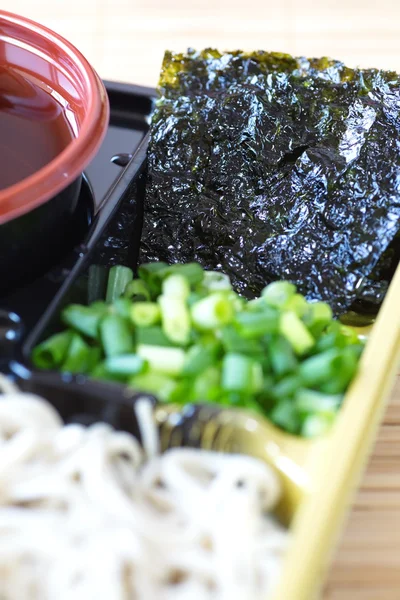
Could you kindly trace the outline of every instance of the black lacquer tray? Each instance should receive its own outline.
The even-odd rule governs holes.
[[[117,426],[121,423],[117,407],[132,406],[120,386],[89,381],[81,377],[70,377],[53,373],[35,373],[29,359],[31,348],[59,325],[57,318],[60,307],[69,301],[85,301],[85,285],[88,267],[94,263],[110,266],[117,263],[136,267],[142,223],[143,195],[137,193],[143,183],[142,173],[145,165],[149,123],[155,97],[155,90],[133,85],[110,82],[105,82],[111,110],[108,132],[100,150],[85,172],[85,179],[79,203],[61,260],[57,259],[54,265],[33,282],[9,295],[0,298],[0,371],[14,374],[24,389],[47,396],[68,421],[72,418],[73,406],[81,406],[80,413],[91,414],[94,420],[101,418]],[[111,398],[115,407],[113,414],[108,414]],[[72,406],[68,408],[65,402],[66,389]]]
[[[278,512],[287,523],[296,515],[291,527],[291,543],[276,596],[277,600],[309,600],[321,586],[324,572],[353,490],[373,441],[396,370],[400,353],[400,325],[398,315],[400,292],[400,271],[397,271],[372,330],[360,364],[359,374],[350,389],[329,439],[312,441],[291,436],[275,428],[268,420],[249,413],[209,404],[184,407],[158,404],[155,412],[162,448],[184,445],[248,454],[269,462],[279,474],[283,485],[283,497]],[[59,411],[66,422],[90,423],[100,420],[138,435],[138,425],[132,408],[138,393],[117,384],[90,380],[83,376],[74,376],[34,370],[29,359],[32,348],[45,337],[60,328],[59,311],[68,302],[87,300],[90,265],[97,265],[106,269],[117,263],[136,268],[142,224],[148,124],[155,96],[154,90],[121,84],[107,83],[111,106],[111,119],[108,135],[98,155],[87,170],[87,178],[75,222],[63,259],[34,283],[6,298],[0,298],[0,371],[14,374],[22,389],[45,396]]]

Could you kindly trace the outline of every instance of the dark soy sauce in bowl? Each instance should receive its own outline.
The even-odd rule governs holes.
[[[64,100],[47,85],[35,80],[32,76],[16,69],[0,68],[0,190],[7,188],[33,174],[49,163],[63,151],[74,137],[73,124],[68,121],[69,112],[68,107]]]

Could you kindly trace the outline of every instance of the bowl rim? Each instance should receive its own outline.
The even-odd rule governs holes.
[[[61,36],[50,29],[30,19],[0,9],[0,22],[4,22],[29,31],[38,40],[45,39],[47,44],[51,43],[63,54],[68,56],[74,63],[78,70],[83,84],[88,106],[78,136],[72,139],[65,149],[52,160],[35,173],[0,191],[0,224],[7,222],[31,211],[56,195],[78,178],[97,151],[106,134],[109,120],[109,103],[107,93],[102,81],[90,64],[76,47]]]

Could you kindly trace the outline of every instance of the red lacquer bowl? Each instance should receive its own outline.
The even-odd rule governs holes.
[[[45,268],[54,250],[54,244],[59,245],[78,201],[82,173],[99,148],[107,129],[109,117],[108,98],[102,82],[88,62],[74,46],[52,31],[30,20],[0,10],[0,65],[3,69],[21,71],[54,93],[68,115],[68,119],[76,136],[59,155],[38,171],[15,184],[0,191],[0,294],[36,275]]]

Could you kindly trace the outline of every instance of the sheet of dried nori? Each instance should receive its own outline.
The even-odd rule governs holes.
[[[148,156],[148,172],[141,260],[163,260],[171,262],[197,260],[207,268],[219,268],[231,276],[235,288],[247,296],[255,296],[267,282],[281,278],[293,281],[307,297],[329,301],[337,314],[343,313],[358,299],[369,298],[383,287],[371,274],[400,227],[400,81],[395,73],[372,70],[351,70],[336,61],[295,59],[290,56],[264,53],[226,53],[208,50],[180,55],[166,54],[160,84],[162,94],[153,117],[151,141]]]

